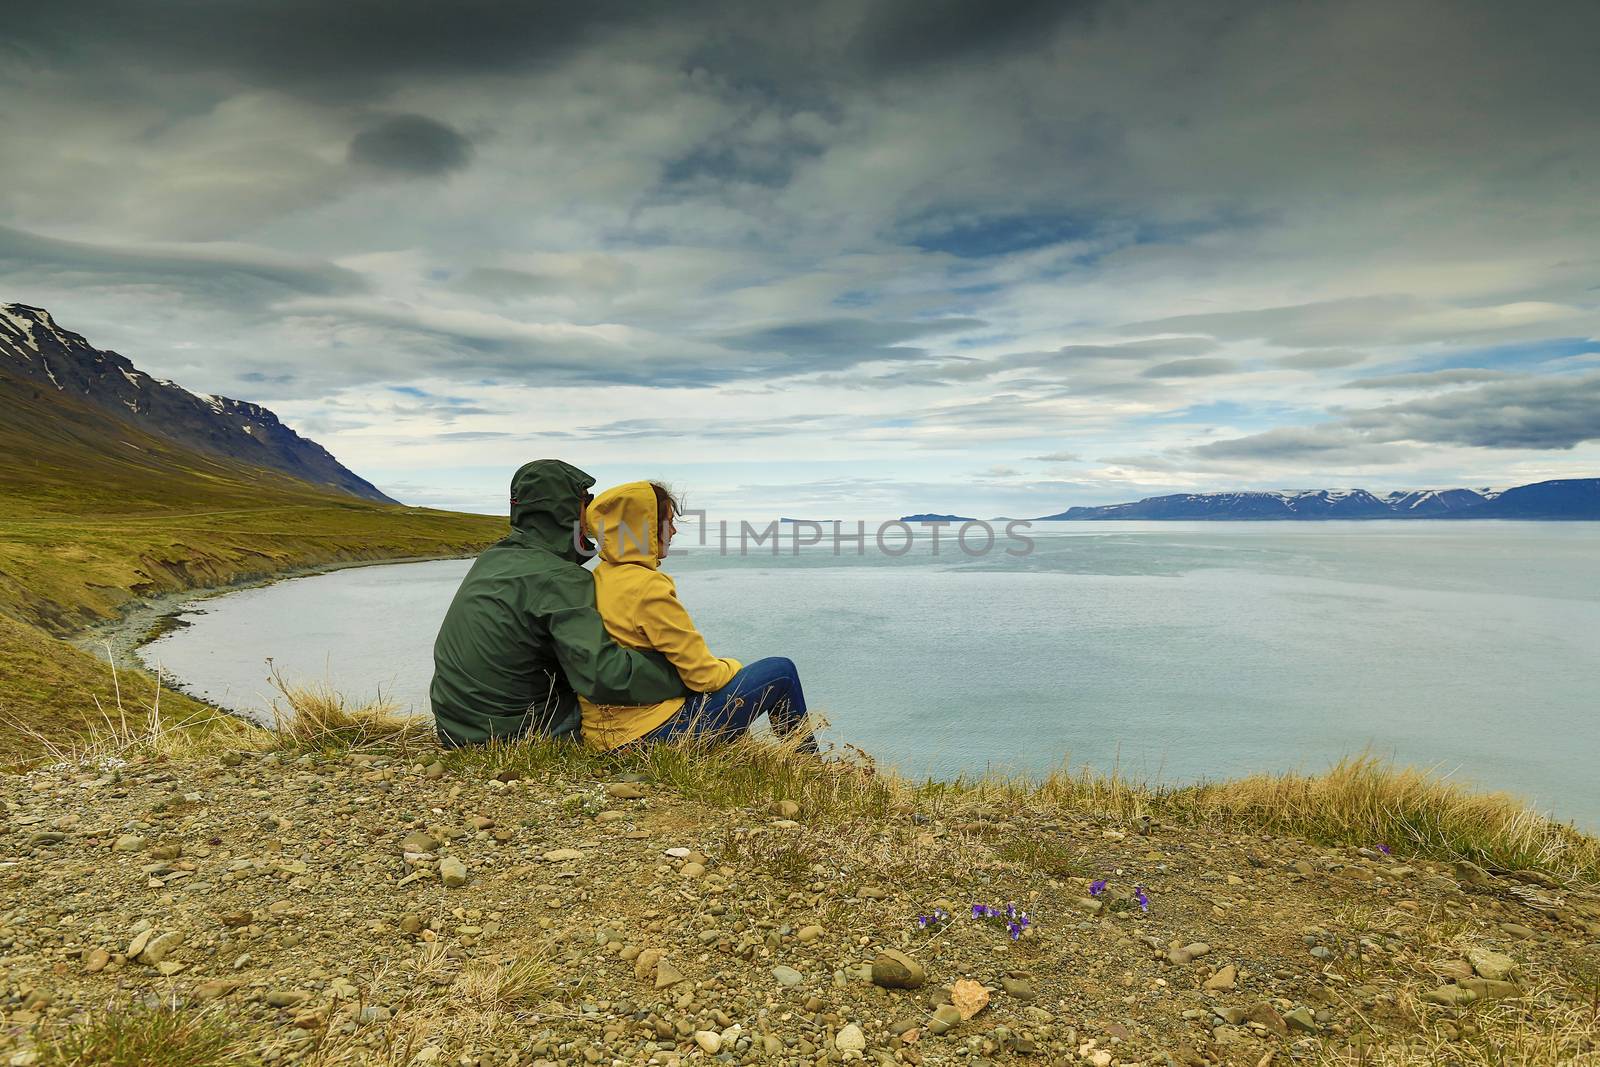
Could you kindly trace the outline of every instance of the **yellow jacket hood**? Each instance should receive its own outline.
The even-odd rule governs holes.
[[[599,547],[599,556],[605,562],[614,564],[631,563],[655,568],[659,567],[660,527],[655,491],[648,481],[640,481],[617,486],[603,492],[592,501],[587,513],[591,533]]]

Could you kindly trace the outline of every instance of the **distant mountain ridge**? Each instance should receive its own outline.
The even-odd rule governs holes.
[[[1492,488],[1393,491],[1379,496],[1362,489],[1327,489],[1292,491],[1248,491],[1166,495],[1113,505],[1070,508],[1063,512],[1039,517],[1036,521],[1145,520],[1276,520],[1489,518],[1555,520],[1569,519],[1600,520],[1600,478],[1550,480],[1502,490]]]
[[[256,404],[213,395],[197,396],[169,380],[152,378],[119,353],[95,348],[81,335],[60,327],[45,309],[20,304],[0,304],[0,374],[19,375],[38,389],[67,393],[119,419],[192,448],[283,473],[313,484],[333,488],[367,500],[396,503],[370,483],[345,467],[324,448],[284,425],[272,411]]]

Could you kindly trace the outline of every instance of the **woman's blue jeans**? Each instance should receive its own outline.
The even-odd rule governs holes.
[[[742,667],[722,689],[689,698],[679,710],[659,726],[639,739],[640,743],[675,740],[685,734],[715,742],[731,741],[746,732],[762,714],[766,714],[775,734],[785,738],[805,726],[807,707],[796,667],[789,658],[769,657]],[[808,733],[799,751],[817,753],[815,739]]]

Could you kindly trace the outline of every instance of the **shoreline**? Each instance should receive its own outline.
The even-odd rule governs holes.
[[[139,659],[137,651],[170,630],[187,624],[179,618],[191,604],[249,589],[356,568],[475,558],[476,553],[469,555],[410,556],[380,559],[348,560],[296,567],[283,571],[239,579],[218,585],[202,586],[133,598],[119,609],[117,617],[94,624],[62,640],[99,658],[107,655],[117,670],[130,669],[154,679],[158,676]],[[208,706],[245,721],[254,721],[188,691],[183,680],[162,672],[159,678],[162,684]]]

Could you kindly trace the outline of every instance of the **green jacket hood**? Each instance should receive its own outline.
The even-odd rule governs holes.
[[[516,539],[546,549],[566,559],[577,562],[587,557],[574,545],[574,529],[583,514],[582,498],[595,483],[595,478],[565,461],[544,459],[532,461],[520,467],[513,477],[510,490],[510,520]]]

